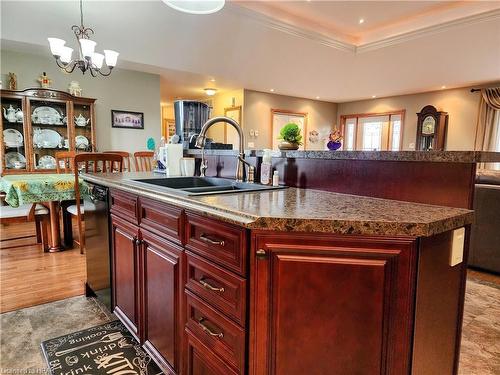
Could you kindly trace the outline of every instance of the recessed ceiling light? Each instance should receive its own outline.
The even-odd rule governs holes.
[[[268,91],[273,92],[274,92],[274,89],[272,88]]]
[[[225,0],[192,0],[188,1],[184,0],[162,0],[165,4],[174,9],[185,13],[194,14],[209,14],[214,13],[222,9],[225,4]]]
[[[377,96],[376,95],[372,95],[372,98],[376,98]]]
[[[214,82],[217,81],[213,78],[209,80],[212,82]]]
[[[320,97],[318,96],[316,96],[316,99],[320,99]]]
[[[446,89],[446,86],[444,85],[440,87],[442,88],[440,89]]]
[[[206,94],[206,95],[211,96],[215,95],[217,91],[217,89],[213,88],[205,88],[204,90]]]
[[[364,18],[360,18],[359,20],[359,24],[363,24],[365,22]]]

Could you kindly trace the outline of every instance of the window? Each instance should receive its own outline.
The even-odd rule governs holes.
[[[344,150],[382,151],[386,150],[399,151],[401,147],[403,128],[404,110],[389,113],[371,114],[362,114],[341,116],[342,128],[344,139]]]
[[[495,138],[494,147],[495,147],[493,151],[495,151],[500,152],[500,111],[496,111],[496,125],[494,131]],[[496,170],[500,170],[500,163],[493,163],[492,162],[491,167],[486,167]]]
[[[372,121],[368,122],[365,122],[362,127],[362,150],[367,151],[380,151],[382,146],[381,142],[382,138],[382,134],[383,122],[379,121]]]

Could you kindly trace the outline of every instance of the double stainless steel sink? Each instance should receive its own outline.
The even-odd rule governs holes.
[[[268,190],[281,189],[286,187],[281,185],[277,187],[253,183],[239,182],[229,179],[214,177],[198,177],[164,177],[130,180],[130,183],[141,186],[153,186],[160,190],[186,195],[206,195],[230,193]]]

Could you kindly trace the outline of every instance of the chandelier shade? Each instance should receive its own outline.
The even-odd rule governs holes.
[[[96,69],[101,69],[104,59],[104,55],[99,53],[94,52],[94,53],[91,59],[93,64],[98,68]]]
[[[93,56],[96,44],[97,43],[89,39],[79,39],[81,50],[83,57],[90,59]]]
[[[72,56],[73,48],[68,47],[64,45],[60,51],[60,59],[62,62],[67,64],[67,63],[71,62],[72,58]]]
[[[57,56],[61,56],[62,49],[64,46],[66,42],[64,40],[57,38],[48,38],[50,50],[51,50],[52,55]]]
[[[112,50],[104,50],[104,54],[95,52],[96,42],[89,38],[95,33],[92,28],[85,27],[83,21],[83,9],[82,0],[80,0],[80,26],[74,25],[71,28],[77,41],[78,48],[77,57],[73,60],[73,48],[66,46],[66,41],[62,39],[50,37],[48,39],[50,50],[56,61],[56,64],[67,73],[72,73],[77,66],[84,75],[88,70],[92,76],[96,77],[98,73],[103,76],[107,76],[111,74],[112,69],[116,66],[119,53]],[[107,67],[107,71],[102,70],[105,61]]]
[[[106,60],[106,64],[108,67],[112,67],[116,66],[117,60],[119,53],[115,51],[111,50],[104,50],[105,60]]]

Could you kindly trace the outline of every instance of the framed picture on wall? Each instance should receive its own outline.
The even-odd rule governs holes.
[[[299,146],[299,150],[304,150],[305,148],[307,125],[307,113],[293,112],[293,111],[278,109],[271,109],[271,125],[272,147],[273,150],[279,150],[278,146],[280,142],[278,138],[280,134],[280,130],[288,123],[294,123],[298,125],[301,131],[302,139],[303,144]]]
[[[144,113],[140,112],[125,111],[119,110],[111,110],[111,119],[112,127],[115,128],[141,129],[144,129]]]

